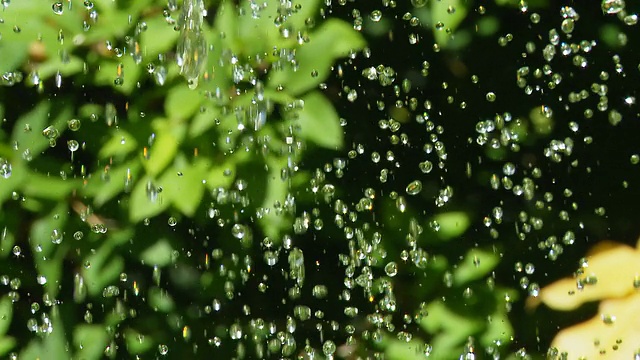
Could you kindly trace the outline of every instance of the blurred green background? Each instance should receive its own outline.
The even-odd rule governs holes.
[[[368,359],[544,358],[555,332],[595,314],[596,304],[587,304],[571,314],[544,308],[525,310],[524,301],[550,282],[573,273],[589,248],[603,238],[634,244],[638,235],[638,112],[635,100],[639,69],[636,5],[611,0],[599,3],[447,0],[375,1],[252,1],[144,0],[48,1],[3,0],[0,15],[0,276],[0,355],[16,359],[75,358]]]

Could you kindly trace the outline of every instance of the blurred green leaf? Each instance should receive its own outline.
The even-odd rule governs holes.
[[[449,240],[457,238],[463,234],[467,230],[470,225],[469,215],[463,212],[453,211],[438,214],[434,216],[432,220],[436,221],[440,227],[437,233],[438,237],[443,240]]]
[[[400,340],[395,339],[391,339],[385,347],[385,359],[392,360],[419,360],[425,359],[425,344],[420,342],[416,340],[412,340],[408,342]]]
[[[199,206],[204,193],[204,186],[203,182],[206,178],[208,163],[204,158],[199,159],[193,165],[189,164],[183,156],[179,156],[174,167],[168,169],[162,177],[159,182],[163,188],[163,193],[166,199],[172,199],[172,204],[184,214],[190,217],[194,215]]]
[[[118,255],[113,255],[115,244],[113,240],[114,235],[109,233],[106,237],[107,241],[103,241],[100,247],[91,254],[85,257],[83,262],[82,273],[88,294],[93,297],[101,295],[105,287],[109,285],[118,278],[119,274],[124,270],[124,260]]]
[[[165,18],[158,15],[144,20],[147,25],[147,30],[143,31],[140,36],[140,45],[143,49],[143,53],[150,58],[155,58],[157,54],[166,53],[164,52],[172,51],[178,38],[179,34],[170,23],[169,25]]]
[[[137,142],[133,136],[126,131],[120,128],[119,128],[110,133],[108,140],[104,144],[100,150],[98,156],[103,159],[115,156],[122,156],[130,154],[133,151],[138,148]]]
[[[232,184],[235,179],[236,165],[233,161],[228,161],[220,165],[215,165],[211,167],[208,173],[206,184],[207,188],[211,190],[218,188],[228,188]]]
[[[156,287],[149,288],[148,300],[151,307],[165,313],[171,312],[175,307],[175,303],[171,296],[168,292]]]
[[[238,35],[239,35],[237,6],[231,0],[223,0],[217,10],[216,16],[214,24],[216,29],[220,34],[224,34],[221,45],[231,50],[235,54],[240,54],[242,50],[242,45],[239,40]]]
[[[453,274],[455,285],[462,285],[474,280],[482,278],[488,274],[499,263],[500,259],[498,255],[490,251],[476,248],[470,250],[455,270]]]
[[[301,99],[304,101],[304,108],[298,111],[298,119],[296,123],[300,126],[299,136],[304,139],[319,146],[335,150],[342,148],[343,144],[344,131],[340,124],[340,119],[335,109],[329,100],[319,92],[315,91],[308,94]]]
[[[281,231],[291,224],[286,219],[286,214],[278,214],[275,207],[276,202],[284,206],[288,190],[288,181],[281,178],[281,170],[287,166],[287,158],[268,158],[266,162],[269,170],[267,177],[267,182],[265,191],[266,195],[261,206],[265,211],[264,216],[258,220],[264,233],[272,239],[278,239]]]
[[[428,316],[424,317],[421,323],[423,329],[434,336],[431,342],[433,350],[430,356],[437,359],[443,358],[454,358],[451,356],[462,351],[462,346],[469,336],[481,330],[484,325],[484,320],[477,318],[472,318],[457,313],[448,308],[445,302],[437,300],[430,303],[427,307]]]
[[[0,300],[0,337],[4,336],[7,332],[11,324],[13,317],[13,304],[11,300],[8,296],[3,296]]]
[[[103,358],[104,352],[109,340],[108,334],[102,325],[94,325],[80,324],[73,329],[73,342],[77,350],[74,355],[74,358],[83,359],[98,359]]]
[[[488,317],[487,322],[487,326],[480,336],[480,342],[483,346],[488,347],[498,343],[505,345],[512,341],[514,331],[508,316],[503,308],[497,308],[495,312]]]
[[[169,131],[161,128],[156,135],[156,137],[153,141],[153,145],[150,147],[148,159],[143,159],[142,162],[147,173],[152,176],[155,176],[161,173],[173,160],[176,154],[178,147],[178,139]]]
[[[28,180],[23,185],[23,191],[25,195],[43,199],[57,200],[61,200],[63,199],[74,190],[80,187],[81,183],[81,179],[63,179],[58,176],[51,176],[31,173],[28,178]]]
[[[450,0],[446,1],[430,1],[431,20],[430,25],[434,27],[434,36],[437,44],[443,47],[446,46],[452,35],[466,16],[468,11],[467,7],[467,3],[460,0]],[[442,28],[437,27],[439,23],[444,25]],[[447,30],[450,29],[451,33]]]
[[[52,58],[39,66],[38,72],[41,79],[47,79],[53,76],[58,72],[63,76],[68,77],[80,73],[83,69],[84,61],[80,58],[71,54],[67,60],[63,60],[58,57]]]
[[[206,106],[204,112],[198,112],[194,117],[191,122],[189,129],[189,137],[193,138],[197,137],[201,135],[210,129],[215,126],[218,115],[219,117],[220,109],[216,107]]]
[[[17,189],[24,184],[25,179],[29,176],[29,171],[24,161],[13,161],[9,160],[12,165],[12,175],[8,178],[0,177],[0,206],[7,200],[11,198],[13,192]]]
[[[144,335],[133,329],[128,328],[124,330],[124,335],[123,337],[125,341],[128,353],[133,354],[141,354],[149,350],[154,343],[152,339],[149,335]]]
[[[129,217],[132,222],[136,223],[146,218],[150,218],[159,214],[166,209],[167,209],[171,202],[171,199],[165,199],[163,194],[158,192],[158,185],[153,182],[151,177],[145,176],[137,182],[132,192],[130,200]]]
[[[177,119],[178,120],[184,120],[192,117],[198,110],[202,102],[203,98],[199,93],[190,89],[187,84],[183,84],[172,87],[168,92],[165,104],[165,112],[171,120]]]
[[[17,343],[16,339],[12,337],[6,336],[0,336],[0,356],[3,356],[13,349]]]
[[[140,260],[149,266],[156,266],[163,267],[170,264],[172,261],[172,255],[173,249],[168,240],[164,238],[162,238],[153,242],[153,244],[144,250],[140,255]]]
[[[27,58],[29,45],[25,42],[11,41],[2,40],[4,41],[0,41],[0,54],[12,54],[12,56],[3,57],[3,61],[0,62],[0,74],[3,74],[9,71],[19,70],[18,69],[22,63],[23,64]]]
[[[296,59],[299,65],[296,70],[287,65],[281,70],[274,70],[269,72],[268,86],[272,88],[283,85],[287,93],[294,95],[299,95],[316,87],[327,79],[331,71],[331,67],[337,59],[348,56],[352,52],[360,51],[366,44],[363,36],[344,21],[333,19],[328,19],[310,35],[310,41],[296,50]]]
[[[34,159],[40,155],[42,151],[49,147],[49,140],[44,136],[42,132],[47,126],[47,120],[49,116],[50,103],[46,101],[41,101],[30,111],[20,117],[13,129],[12,137],[12,141],[18,144],[20,153],[28,150],[31,155]]]
[[[95,206],[99,207],[103,205],[113,198],[120,194],[127,189],[127,182],[132,182],[136,177],[140,169],[140,164],[138,160],[133,160],[121,166],[109,170],[108,173],[101,171],[90,178],[88,184],[84,193],[91,195]]]
[[[51,332],[47,333],[47,335],[39,338],[37,337],[30,341],[29,343],[19,355],[19,359],[66,359],[70,358],[67,348],[68,345],[66,340],[65,333],[64,324],[60,317],[58,305],[54,305],[51,310],[49,316],[51,327]]]
[[[95,78],[94,83],[98,85],[109,86],[126,95],[130,95],[137,86],[141,73],[140,67],[131,56],[124,56],[114,59],[103,59],[99,64],[99,68],[95,73]],[[121,84],[116,84],[116,80],[119,76],[122,80]],[[118,66],[121,65],[122,73],[118,75]]]

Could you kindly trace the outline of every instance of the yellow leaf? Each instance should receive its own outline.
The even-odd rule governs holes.
[[[568,356],[567,359],[606,359],[610,360],[625,359],[633,359],[640,347],[640,321],[637,320],[640,313],[640,292],[625,297],[601,301],[597,315],[589,320],[579,324],[560,331],[554,339],[551,346],[555,348],[561,353],[566,352]]]
[[[635,291],[634,283],[640,279],[640,252],[632,247],[622,244],[616,244],[587,257],[588,265],[579,276],[571,278],[565,278],[555,282],[542,289],[540,293],[540,301],[551,308],[564,311],[576,309],[584,303],[603,299],[623,297]],[[579,288],[578,283],[583,284],[582,289]]]

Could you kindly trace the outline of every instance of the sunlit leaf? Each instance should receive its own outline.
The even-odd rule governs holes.
[[[141,253],[140,258],[145,264],[152,266],[158,266],[162,267],[167,265],[172,262],[172,253],[174,250],[168,241],[168,240],[163,238],[157,240],[150,246]]]
[[[99,155],[100,158],[108,158],[114,156],[120,156],[127,155],[133,151],[137,149],[137,143],[134,137],[126,131],[122,129],[118,129],[113,132],[109,138],[105,143],[100,150]]]
[[[205,159],[201,159],[193,164],[189,164],[183,156],[179,156],[176,161],[175,166],[168,169],[158,182],[162,186],[164,199],[171,199],[173,206],[188,216],[193,216],[198,208],[204,193],[204,186],[203,182],[206,178],[208,163]]]
[[[453,354],[462,350],[462,346],[469,336],[483,329],[484,323],[481,319],[475,318],[470,318],[457,313],[448,308],[445,302],[439,301],[434,301],[427,306],[428,315],[422,320],[421,325],[428,333],[435,335],[431,343],[433,350],[431,356],[435,358],[447,358]]]
[[[162,129],[157,133],[149,152],[148,159],[144,159],[142,162],[147,173],[152,176],[159,175],[173,160],[176,154],[178,147],[177,139],[172,132]]]
[[[179,36],[179,32],[174,29],[174,26],[170,25],[162,16],[155,16],[145,20],[147,26],[147,30],[142,32],[140,36],[140,45],[144,51],[143,51],[147,56],[151,57],[157,54],[164,53],[172,49],[175,44],[175,42]]]
[[[297,50],[296,56],[299,66],[296,70],[287,65],[282,70],[270,71],[269,86],[274,88],[281,84],[285,87],[285,91],[293,95],[298,95],[314,88],[326,80],[330,73],[330,66],[338,59],[348,56],[350,52],[356,52],[362,49],[366,43],[362,35],[356,31],[345,22],[333,19],[324,22],[310,35],[311,39]]]
[[[640,313],[640,294],[635,293],[625,297],[608,299],[601,302],[596,315],[589,320],[562,330],[555,337],[551,345],[560,351],[569,353],[567,359],[596,359],[600,358],[615,359],[633,359],[640,347],[640,328],[638,324],[638,313]]]
[[[73,340],[76,349],[79,349],[75,354],[76,358],[93,359],[101,358],[107,345],[109,338],[104,326],[98,325],[90,325],[82,324],[73,329]]]
[[[171,203],[171,199],[165,199],[163,194],[158,191],[158,184],[153,181],[151,177],[145,176],[137,182],[131,194],[130,202],[129,215],[130,220],[134,222],[138,222],[146,218],[150,218],[159,214],[167,208]]]
[[[544,304],[556,310],[574,310],[584,303],[603,299],[623,297],[636,291],[636,284],[640,278],[640,251],[624,244],[616,244],[616,246],[587,257],[587,265],[581,275],[576,278],[565,278],[557,281],[541,289],[539,297]],[[578,288],[578,282],[582,283],[581,289]]]
[[[186,86],[176,86],[169,90],[165,104],[165,111],[170,119],[184,120],[193,116],[198,110],[202,102],[202,97],[197,93],[195,93],[185,85]]]
[[[340,124],[339,116],[330,101],[319,92],[312,92],[303,97],[304,104],[304,108],[298,112],[298,118],[296,125],[300,125],[300,137],[316,145],[334,150],[339,149],[343,146],[344,131]]]
[[[281,178],[281,170],[286,167],[286,158],[282,159],[272,158],[267,161],[269,168],[269,172],[267,176],[267,182],[265,190],[266,195],[262,204],[262,208],[265,212],[264,216],[259,221],[264,233],[272,239],[277,239],[279,234],[288,224],[284,214],[278,214],[275,206],[276,202],[284,206],[288,190],[287,181]]]
[[[175,308],[175,303],[173,299],[170,294],[165,291],[161,289],[156,287],[149,288],[148,302],[151,307],[159,311],[167,313],[171,311]]]
[[[385,358],[391,360],[416,360],[425,358],[425,344],[420,342],[416,340],[412,340],[408,342],[400,340],[391,340],[385,347]]]
[[[123,270],[125,264],[121,256],[111,256],[116,245],[114,241],[110,241],[113,235],[109,234],[108,241],[104,241],[100,247],[95,252],[84,259],[84,265],[82,269],[82,274],[87,291],[90,296],[102,295],[105,287],[113,282]]]
[[[463,212],[452,211],[438,214],[434,216],[432,220],[436,222],[439,226],[437,234],[440,239],[447,240],[456,239],[464,233],[470,225],[469,215]]]
[[[8,336],[0,336],[0,356],[3,356],[13,349],[16,346],[17,342],[15,338]]]
[[[127,328],[129,329],[124,330],[124,335],[123,337],[126,343],[127,351],[131,354],[139,354],[143,353],[149,349],[154,343],[149,335],[144,335],[131,328]]]
[[[120,58],[103,60],[100,64],[99,70],[95,74],[95,83],[101,85],[113,87],[116,90],[125,94],[131,94],[134,89],[135,89],[140,77],[141,69],[131,56],[123,56]]]
[[[44,136],[42,132],[47,126],[47,120],[49,116],[50,102],[42,101],[36,105],[33,109],[19,118],[14,128],[12,136],[12,140],[18,144],[20,152],[28,151],[35,159],[45,149],[49,146],[49,140]]]
[[[0,300],[0,337],[4,336],[7,332],[9,328],[13,318],[13,305],[11,299],[7,296],[3,296]]]
[[[430,24],[434,27],[434,35],[437,43],[442,46],[446,46],[451,36],[448,30],[449,28],[451,32],[455,32],[460,23],[463,21],[467,13],[467,3],[459,0],[448,0],[446,1],[431,1],[431,20]]]
[[[460,285],[467,283],[474,280],[480,279],[487,275],[499,262],[499,257],[496,253],[477,248],[473,248],[465,256],[463,260],[454,271],[453,275],[455,284]]]

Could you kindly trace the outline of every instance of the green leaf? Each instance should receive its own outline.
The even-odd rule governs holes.
[[[30,173],[24,161],[13,161],[9,160],[12,165],[12,175],[8,178],[0,177],[0,205],[4,203],[7,200],[11,198],[13,191],[17,189],[24,184],[25,179],[28,177]]]
[[[431,1],[431,20],[430,24],[434,27],[434,36],[437,44],[443,47],[445,47],[452,36],[451,33],[456,31],[457,28],[466,16],[468,11],[466,3],[459,0],[446,0],[444,1]],[[436,24],[443,23],[444,27],[440,29],[436,28]],[[453,12],[449,11],[452,8],[456,10]]]
[[[172,263],[172,254],[174,250],[167,239],[162,238],[157,240],[140,254],[140,260],[145,264],[149,266],[156,266],[163,267]]]
[[[132,222],[136,223],[146,218],[150,218],[159,214],[167,208],[171,204],[171,199],[165,199],[163,194],[157,192],[158,186],[149,176],[146,176],[139,180],[133,189],[130,200],[129,217]]]
[[[191,122],[189,130],[189,137],[194,138],[200,136],[214,126],[216,122],[216,118],[218,117],[220,112],[220,108],[216,107],[207,106],[204,112],[200,112],[195,115]]]
[[[4,74],[7,72],[17,70],[20,66],[27,59],[28,53],[28,43],[24,42],[10,41],[3,39],[0,42],[0,54],[11,54],[11,56],[3,56],[3,61],[0,62],[0,74]],[[4,25],[5,28],[8,25]]]
[[[453,276],[455,285],[460,285],[468,283],[468,282],[482,278],[497,266],[500,260],[498,255],[490,251],[474,248],[469,251],[463,260],[454,271]]]
[[[341,126],[339,117],[335,109],[329,100],[318,91],[314,91],[303,97],[304,105],[303,109],[299,110],[297,123],[300,127],[299,136],[306,140],[319,146],[335,150],[342,148],[343,144],[344,131]]]
[[[124,165],[111,170],[106,174],[103,169],[90,178],[84,193],[89,194],[94,197],[94,204],[99,207],[103,205],[116,196],[127,190],[127,187],[131,187],[131,183],[136,177],[140,169],[140,164],[138,160],[133,160]]]
[[[127,352],[131,354],[141,354],[145,352],[151,348],[154,344],[149,335],[144,335],[131,328],[124,329],[123,337],[125,340]]]
[[[107,240],[103,242],[101,246],[96,251],[85,258],[83,263],[90,266],[82,266],[82,274],[89,296],[96,296],[101,295],[105,287],[112,283],[124,269],[124,260],[119,255],[111,256],[116,245],[112,238],[116,235],[108,235]]]
[[[281,70],[270,70],[268,85],[272,89],[280,85],[284,86],[286,92],[293,95],[299,95],[316,87],[327,79],[331,71],[331,67],[337,59],[348,56],[350,52],[360,51],[366,44],[363,36],[344,21],[333,19],[329,19],[310,35],[310,41],[296,50],[296,59],[299,65],[296,70],[287,65]]]
[[[58,72],[63,76],[71,76],[80,73],[83,69],[84,61],[79,57],[70,54],[68,61],[63,61],[59,56],[51,58],[41,65],[39,66],[38,71],[40,78],[44,80],[49,78],[53,76]]]
[[[266,160],[269,170],[267,177],[266,191],[266,195],[261,207],[265,210],[264,216],[258,220],[264,233],[272,239],[279,239],[282,230],[291,225],[285,214],[278,214],[274,205],[278,201],[283,207],[288,191],[288,181],[281,179],[281,170],[287,166],[287,158],[269,158]]]
[[[220,5],[217,10],[215,21],[215,29],[220,35],[224,34],[221,45],[228,49],[230,49],[232,53],[239,54],[242,50],[242,45],[238,37],[239,33],[238,24],[238,17],[237,6],[229,0],[224,0]]]
[[[433,350],[430,356],[436,359],[445,358],[450,358],[451,355],[461,351],[464,344],[468,337],[482,330],[484,325],[484,320],[480,318],[471,318],[457,313],[448,308],[443,301],[437,300],[429,304],[426,309],[429,315],[423,318],[421,325],[424,330],[430,334],[434,335],[431,343]]]
[[[464,212],[453,211],[435,215],[432,219],[439,224],[439,229],[437,233],[438,237],[443,240],[449,240],[460,237],[467,230],[470,225],[469,215]]]
[[[487,324],[485,329],[480,336],[480,342],[483,346],[488,347],[498,343],[505,345],[511,342],[514,331],[508,316],[503,308],[496,308],[495,312],[487,318]]]
[[[0,356],[4,356],[6,354],[14,348],[17,342],[15,338],[7,336],[0,336]]]
[[[126,131],[120,128],[118,128],[111,133],[108,140],[104,144],[100,150],[98,156],[103,159],[115,156],[124,156],[129,154],[136,149],[138,146],[137,142],[133,136]]]
[[[14,143],[17,143],[19,147],[18,151],[21,153],[28,150],[34,159],[44,150],[49,147],[49,140],[41,133],[47,126],[47,121],[49,116],[50,104],[48,101],[42,101],[36,105],[34,109],[23,115],[19,118],[13,129],[12,139]]]
[[[197,161],[192,165],[188,163],[183,156],[178,156],[174,167],[168,169],[162,177],[159,182],[163,189],[163,193],[166,199],[171,199],[174,206],[184,214],[191,217],[195,214],[204,193],[204,188],[203,179],[205,181],[208,163],[204,158]]]
[[[149,291],[148,298],[149,304],[152,308],[165,313],[171,312],[175,307],[175,303],[172,298],[168,292],[156,287],[152,287]]]
[[[96,325],[78,324],[73,331],[73,340],[75,347],[78,351],[74,353],[74,358],[81,359],[98,359],[102,358],[109,339],[109,337],[103,325]]]
[[[285,22],[285,26],[291,26],[295,31],[299,30],[303,30],[307,28],[306,22],[308,18],[314,19],[320,14],[321,6],[321,0],[307,0],[299,3],[300,8],[287,18],[287,21]]]
[[[403,341],[395,339],[392,339],[385,347],[385,359],[392,360],[420,360],[425,359],[425,344],[421,342],[416,340],[412,340],[408,342]]]
[[[152,176],[155,176],[159,174],[172,162],[176,154],[178,147],[178,140],[174,134],[167,129],[161,128],[157,133],[157,135],[149,151],[149,158],[142,160],[143,165],[147,173]]]
[[[149,19],[145,19],[147,26],[147,30],[143,31],[140,36],[140,45],[142,49],[142,53],[149,58],[157,58],[157,55],[165,52],[172,51],[179,36],[179,31],[174,30],[174,26],[171,25],[159,14]]]
[[[0,300],[0,337],[6,334],[11,324],[13,316],[13,307],[12,300],[7,296],[3,296]]]
[[[202,102],[203,98],[199,93],[192,90],[185,84],[175,86],[169,90],[165,103],[165,112],[171,120],[177,119],[178,120],[184,120],[192,117],[198,110]]]
[[[126,95],[130,95],[137,85],[141,74],[140,66],[136,64],[132,56],[123,56],[116,59],[118,60],[106,59],[100,62],[99,69],[96,70],[94,83],[100,85],[109,86]],[[121,63],[122,67],[122,74],[120,75],[122,79],[122,84],[117,85],[115,81],[118,76],[118,67]]]
[[[219,166],[212,166],[208,173],[206,184],[207,188],[211,190],[218,188],[229,188],[235,179],[236,174],[236,164],[232,161],[228,161]]]
[[[62,200],[74,190],[80,187],[82,181],[78,179],[63,179],[58,176],[51,176],[31,173],[23,185],[23,191],[26,195],[42,199],[57,200]]]

